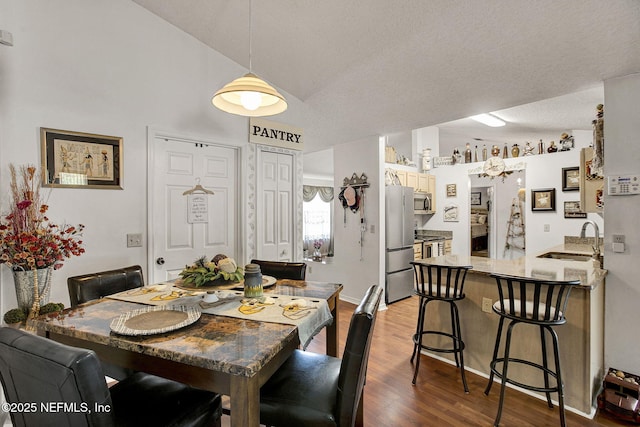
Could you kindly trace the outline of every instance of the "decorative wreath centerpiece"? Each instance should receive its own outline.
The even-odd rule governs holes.
[[[205,255],[197,260],[190,266],[186,266],[179,275],[182,279],[182,284],[198,287],[212,285],[214,281],[225,281],[238,282],[242,281],[244,277],[242,268],[238,267],[234,259],[222,254],[217,254],[210,262]]]

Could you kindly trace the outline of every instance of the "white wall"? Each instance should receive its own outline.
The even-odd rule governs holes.
[[[380,208],[381,200],[380,195],[383,183],[383,177],[381,173],[383,157],[383,144],[377,136],[361,140],[334,146],[334,193],[336,197],[334,205],[334,220],[335,254],[330,264],[307,262],[312,271],[308,275],[309,280],[327,280],[342,283],[344,288],[340,298],[354,303],[359,303],[367,288],[375,284],[384,286],[384,254],[381,250],[381,242],[384,238],[380,224],[384,224],[380,216],[384,210]],[[350,178],[355,173],[358,177],[363,173],[367,176],[370,187],[365,190],[364,215],[367,230],[364,234],[363,246],[360,245],[361,209],[355,213],[348,209],[344,210],[338,198],[344,178]]]
[[[66,278],[73,275],[134,264],[147,265],[146,242],[142,248],[126,248],[126,233],[147,233],[146,183],[147,175],[147,127],[237,145],[247,145],[247,119],[222,112],[212,106],[210,100],[217,89],[247,71],[129,0],[92,1],[80,0],[3,0],[0,4],[0,28],[13,33],[14,47],[0,46],[0,179],[0,202],[5,211],[8,192],[8,163],[40,165],[39,127],[46,127],[124,137],[124,190],[53,189],[49,195],[50,217],[54,222],[82,223],[86,225],[84,236],[86,254],[67,261],[62,269],[54,273],[51,300],[68,303]],[[2,266],[0,311],[4,311],[16,302],[10,271]],[[295,124],[295,113],[287,111],[276,119]],[[301,103],[286,94],[290,110],[300,110]]]
[[[635,338],[635,329],[640,323],[640,311],[638,307],[640,300],[640,286],[638,261],[640,257],[640,224],[638,220],[640,196],[622,196],[610,197],[605,194],[605,245],[604,264],[609,273],[606,279],[605,328],[605,367],[613,367],[637,374],[640,370],[637,357],[640,353],[640,341]],[[640,110],[637,103],[640,98],[640,73],[628,76],[605,81],[605,175],[630,174],[640,174]],[[624,253],[612,253],[611,248],[612,234],[623,234],[626,239],[626,249]]]

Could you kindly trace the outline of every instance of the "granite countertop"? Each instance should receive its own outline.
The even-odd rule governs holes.
[[[548,249],[534,255],[529,255],[513,260],[503,260],[464,255],[445,255],[418,261],[427,264],[452,265],[469,265],[473,267],[470,273],[490,274],[495,273],[530,278],[542,278],[551,280],[566,281],[579,279],[585,288],[592,289],[603,283],[608,270],[600,268],[599,263],[593,260],[581,261],[558,259],[540,258],[536,256],[549,252],[555,252],[592,255],[591,245],[566,243]]]
[[[128,311],[141,308],[140,304],[104,298],[62,310],[62,312],[40,316],[32,322],[39,333],[50,332],[93,342],[118,349],[166,359],[185,364],[234,375],[250,377],[255,375],[283,348],[299,342],[297,327],[293,325],[265,322],[204,314],[192,325],[170,332],[147,336],[126,336],[117,334],[111,331],[110,324],[113,319]],[[281,280],[275,285],[264,292],[325,299],[340,292],[342,288],[341,284],[285,280]]]

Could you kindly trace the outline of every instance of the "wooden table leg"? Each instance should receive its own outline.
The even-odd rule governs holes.
[[[339,345],[339,314],[338,305],[339,299],[336,297],[329,301],[328,301],[332,316],[333,316],[333,320],[332,324],[326,327],[326,354],[335,357],[339,357],[338,353]]]
[[[250,378],[237,376],[232,376],[230,386],[230,400],[231,412],[230,423],[231,427],[258,427],[260,415],[259,394],[259,387],[257,375]]]

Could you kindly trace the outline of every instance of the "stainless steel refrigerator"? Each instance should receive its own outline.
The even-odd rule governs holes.
[[[414,278],[413,269],[410,263],[414,258],[413,244],[414,240],[414,215],[413,188],[400,186],[385,186],[385,223],[386,245],[386,262],[385,299],[387,304],[412,296]]]

